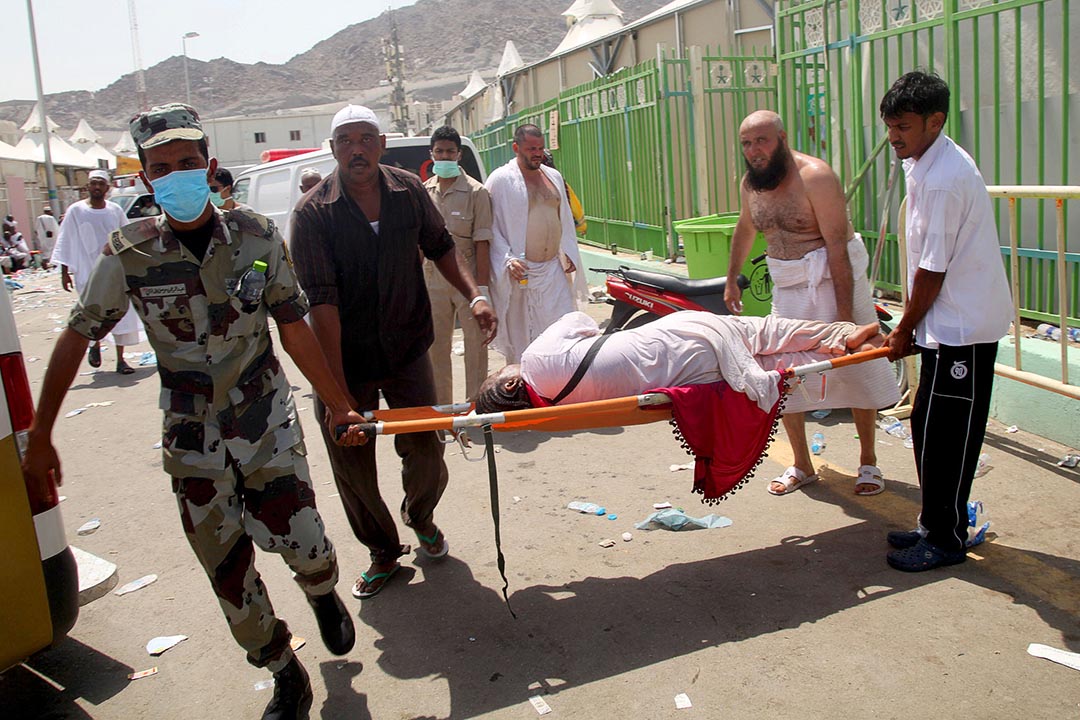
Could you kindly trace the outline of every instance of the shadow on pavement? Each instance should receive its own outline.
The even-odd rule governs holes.
[[[57,645],[41,652],[0,676],[0,707],[5,708],[4,717],[16,720],[22,717],[44,720],[93,717],[75,703],[80,698],[93,705],[100,705],[125,689],[130,682],[126,677],[133,669],[72,638],[68,638]],[[16,714],[8,714],[12,708]],[[25,710],[26,716],[18,715]]]
[[[353,687],[353,679],[363,672],[363,663],[341,659],[320,663],[320,669],[328,696],[321,707],[320,716],[326,720],[336,720],[340,718],[350,718],[354,720],[371,720],[371,715],[367,705],[367,694],[356,691]]]

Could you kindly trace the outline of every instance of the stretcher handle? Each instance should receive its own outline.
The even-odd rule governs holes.
[[[360,423],[356,425],[364,435],[370,438],[377,437],[376,423]],[[335,439],[340,440],[346,434],[351,426],[347,424],[340,424],[335,426],[334,431]]]
[[[834,358],[829,361],[834,369],[856,364],[888,356],[889,349],[886,345],[875,349]]]
[[[880,358],[888,357],[889,348],[885,346],[879,348],[811,363],[786,369],[782,376],[788,379],[813,372],[823,372]]]

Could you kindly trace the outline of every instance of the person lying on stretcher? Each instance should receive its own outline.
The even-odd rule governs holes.
[[[857,326],[848,322],[829,323],[774,317],[721,316],[706,312],[683,311],[668,315],[645,325],[603,336],[594,320],[582,312],[569,312],[545,330],[523,353],[520,364],[509,365],[489,376],[477,391],[476,413],[489,413],[639,395],[655,388],[705,384],[722,380],[757,403],[764,412],[773,407],[779,396],[779,370],[881,346],[883,339],[877,324]],[[565,390],[594,344],[602,341],[602,347],[596,351],[577,384]]]

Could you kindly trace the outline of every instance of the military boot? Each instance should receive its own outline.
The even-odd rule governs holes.
[[[307,672],[294,656],[282,670],[274,674],[275,684],[273,697],[262,715],[263,720],[297,720],[302,717],[305,710],[310,707],[313,697],[310,682]]]
[[[328,593],[314,597],[308,596],[308,602],[313,608],[324,644],[334,654],[339,656],[344,655],[353,648],[355,641],[354,625],[351,617],[336,592],[332,590]]]

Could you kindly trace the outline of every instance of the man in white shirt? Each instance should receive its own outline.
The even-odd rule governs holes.
[[[646,325],[603,336],[594,320],[580,311],[566,314],[541,334],[522,354],[521,363],[507,366],[484,381],[476,400],[478,413],[495,412],[555,404],[574,403],[637,395],[656,388],[706,384],[722,380],[757,403],[767,413],[779,399],[779,369],[816,361],[881,344],[877,323],[858,326],[846,321],[829,323],[769,316],[763,317],[718,315],[706,312],[684,311],[668,315]],[[595,352],[584,374],[570,392],[564,390],[593,346],[603,338],[604,345]]]
[[[105,170],[91,170],[87,187],[88,197],[70,206],[66,212],[52,256],[53,261],[61,265],[61,283],[64,290],[70,292],[73,286],[78,293],[82,292],[110,234],[128,222],[120,205],[105,200],[110,188],[110,178]],[[136,314],[129,309],[112,331],[117,360],[117,373],[130,375],[135,371],[124,361],[123,352],[125,346],[136,344],[145,338],[141,323]],[[100,342],[93,342],[88,353],[88,362],[93,368],[101,365]]]
[[[888,533],[888,541],[895,549],[886,556],[891,567],[912,573],[964,562],[968,522],[967,503],[988,418],[998,340],[1008,332],[1013,310],[991,204],[983,178],[971,157],[942,132],[949,107],[949,87],[938,77],[914,71],[899,78],[881,101],[880,111],[897,157],[903,161],[907,185],[907,228],[908,302],[900,322],[886,340],[892,360],[918,352],[921,356],[921,377],[911,419],[916,467],[922,491],[922,507],[917,531]]]
[[[51,256],[59,234],[59,225],[53,214],[50,206],[44,206],[41,214],[35,220],[35,234],[36,249],[40,252],[39,261],[44,269],[48,269]]]

